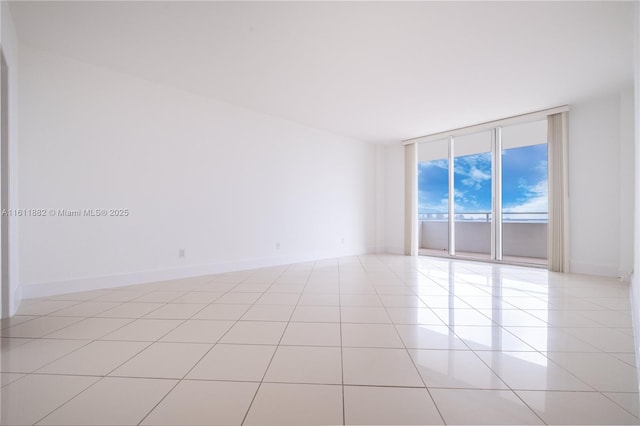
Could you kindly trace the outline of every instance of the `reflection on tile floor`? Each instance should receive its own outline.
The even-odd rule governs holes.
[[[367,255],[50,297],[24,301],[16,317],[1,322],[1,424],[131,424],[158,425],[275,424],[640,424],[638,389],[628,285],[612,279],[552,273],[539,269],[421,257]]]

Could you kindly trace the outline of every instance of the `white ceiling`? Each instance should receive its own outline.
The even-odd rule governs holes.
[[[633,53],[633,2],[276,2],[29,2],[13,2],[11,10],[21,42],[80,60],[357,139],[380,143],[391,142],[574,102],[632,85]]]

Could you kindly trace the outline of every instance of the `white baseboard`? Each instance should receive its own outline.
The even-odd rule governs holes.
[[[570,262],[570,272],[580,274],[601,276],[608,277],[618,277],[618,266],[589,264],[582,263]]]
[[[296,255],[285,255],[276,257],[242,260],[190,266],[189,267],[137,272],[59,281],[35,283],[21,286],[22,298],[26,299],[64,294],[85,291],[114,288],[137,284],[215,274],[283,265],[338,257],[360,255],[373,252],[364,249],[339,252],[312,253]]]
[[[404,255],[404,247],[400,246],[386,246],[384,250],[384,253],[387,254]]]
[[[18,286],[10,292],[10,299],[8,305],[8,312],[3,312],[3,318],[8,318],[13,316],[16,314],[21,302],[22,298],[22,287]]]
[[[17,286],[13,292],[12,290],[12,297],[13,299],[10,308],[10,316],[14,316],[16,313],[20,305],[21,300],[23,299],[23,295],[22,288],[21,286]]]

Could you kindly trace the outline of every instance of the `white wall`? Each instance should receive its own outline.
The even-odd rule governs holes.
[[[18,42],[8,2],[2,1],[0,5],[0,42],[8,66],[9,126],[9,206],[14,208],[19,205],[18,192],[19,167],[18,162],[18,139],[19,131],[18,118],[19,114],[18,105]],[[21,300],[19,268],[18,231],[19,222],[17,218],[9,217],[9,236],[1,235],[2,239],[9,238],[9,288],[3,291],[8,300],[3,300],[2,318],[15,314]]]
[[[374,251],[376,239],[375,150],[374,146],[137,79],[21,45],[20,59],[21,121],[20,179],[21,207],[39,209],[129,208],[129,217],[33,217],[21,219],[20,270],[25,297],[183,276]],[[179,247],[186,249],[186,258],[178,258]]]
[[[404,169],[404,147],[400,145],[385,146],[385,161],[384,165],[385,175],[385,183],[384,188],[386,205],[384,221],[385,225],[385,242],[384,246],[387,253],[400,254],[404,253],[404,178],[405,174]]]
[[[636,360],[639,382],[640,384],[640,284],[639,280],[640,272],[640,198],[636,192],[634,218],[635,229],[634,236],[634,253],[633,258],[634,272],[631,278],[631,287],[630,291],[635,342],[635,348]],[[635,151],[634,155],[635,165],[635,176],[634,181],[636,189],[640,188],[640,3],[636,2],[635,9],[634,60],[634,86],[635,110],[633,115],[635,127]]]
[[[625,157],[633,152],[632,121],[625,118],[633,108],[629,89],[572,105],[569,115],[569,185],[570,219],[570,266],[572,272],[611,276],[623,275],[631,270],[630,260],[633,252],[633,244],[626,234],[633,235],[633,223],[631,219],[633,212],[634,188],[632,184],[633,166]]]
[[[376,164],[375,168],[376,174],[375,192],[376,198],[376,209],[375,213],[376,229],[376,253],[386,253],[385,240],[385,228],[386,206],[387,205],[385,188],[386,180],[385,174],[386,154],[386,147],[382,145],[376,145]]]
[[[635,226],[634,219],[636,194],[635,175],[635,118],[634,89],[630,88],[621,93],[620,100],[620,163],[619,167],[620,171],[620,247],[619,276],[627,281],[634,270],[634,232]]]

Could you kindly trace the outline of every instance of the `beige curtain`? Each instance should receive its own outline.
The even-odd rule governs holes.
[[[404,247],[404,254],[414,256],[418,254],[418,229],[417,206],[417,144],[413,143],[405,146],[405,224]]]
[[[567,141],[567,113],[564,112],[548,116],[548,174],[549,190],[548,201],[549,205],[548,234],[548,248],[549,270],[557,272],[569,272],[569,255],[568,192],[568,185],[567,154],[568,150]]]

